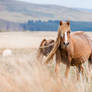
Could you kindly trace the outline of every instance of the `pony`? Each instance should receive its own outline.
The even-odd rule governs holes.
[[[59,74],[60,70],[60,64],[61,62],[65,64],[66,65],[65,76],[67,78],[68,78],[69,70],[70,70],[70,66],[76,66],[77,72],[77,78],[78,78],[80,73],[82,73],[83,75],[84,70],[83,66],[82,66],[84,62],[86,62],[88,59],[90,64],[92,63],[92,42],[90,38],[89,39],[88,35],[84,34],[86,33],[82,31],[72,32],[71,33],[70,22],[68,21],[66,22],[60,21],[60,24],[58,30],[57,38],[56,40],[53,48],[49,54],[46,59],[45,64],[48,64],[55,54],[56,54],[56,62],[55,71],[57,75]]]
[[[49,53],[50,53],[53,48],[55,41],[51,39],[49,40],[43,39],[40,44],[39,49],[38,47],[38,51],[37,60],[38,58],[40,62],[41,60],[43,57],[43,56],[47,57]]]

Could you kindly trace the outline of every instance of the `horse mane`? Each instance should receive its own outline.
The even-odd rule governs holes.
[[[60,45],[60,41],[61,39],[60,38],[61,32],[59,27],[58,31],[58,35],[53,48],[52,50],[47,57],[46,61],[45,62],[47,65],[56,53],[57,50]]]

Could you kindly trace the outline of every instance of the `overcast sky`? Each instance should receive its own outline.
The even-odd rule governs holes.
[[[22,1],[34,3],[41,4],[52,4],[61,5],[69,7],[73,7],[80,8],[85,8],[92,9],[92,0],[19,0]]]

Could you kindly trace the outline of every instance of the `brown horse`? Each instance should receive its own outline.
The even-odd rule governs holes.
[[[45,63],[47,63],[52,59],[55,54],[56,54],[56,65],[55,70],[57,75],[59,72],[60,64],[61,62],[67,65],[66,66],[65,76],[68,77],[68,73],[70,69],[70,66],[76,66],[78,71],[78,75],[79,75],[80,71],[81,72],[83,73],[83,69],[82,65],[85,61],[89,60],[89,62],[92,62],[92,43],[88,36],[85,34],[86,33],[81,31],[77,32],[71,32],[70,26],[70,22],[64,22],[60,21],[60,25],[58,31],[58,36],[56,40],[55,44],[52,50],[48,56]],[[77,79],[78,77],[77,75]]]
[[[49,40],[43,39],[41,42],[40,46],[39,46],[37,58],[40,59],[44,58],[43,57],[43,56],[47,57],[49,53],[50,53],[53,48],[55,41],[51,39]]]

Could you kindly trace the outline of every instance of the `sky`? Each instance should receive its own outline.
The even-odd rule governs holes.
[[[19,0],[21,1],[30,2],[31,3],[44,4],[52,4],[65,6],[75,8],[83,8],[92,9],[92,0]]]

